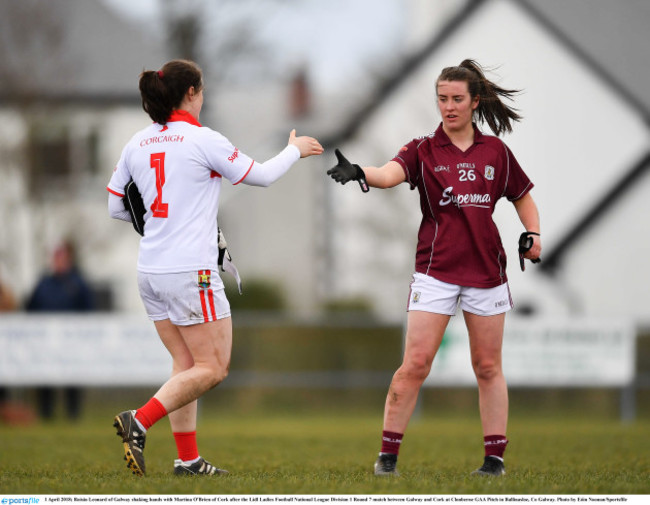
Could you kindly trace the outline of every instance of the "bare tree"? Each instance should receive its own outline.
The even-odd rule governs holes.
[[[2,100],[11,97],[13,101],[20,99],[26,99],[47,88],[48,81],[53,75],[60,76],[67,71],[64,66],[65,58],[61,51],[64,32],[63,14],[57,2],[44,2],[36,0],[0,0],[0,91]]]
[[[242,79],[250,80],[263,75],[267,76],[274,73],[276,56],[260,36],[264,32],[264,28],[283,12],[283,7],[287,4],[287,0],[221,0],[217,2],[201,0],[162,0],[163,16],[169,35],[168,43],[172,56],[201,61],[202,66],[209,76],[211,83],[219,85],[228,82],[236,82]]]

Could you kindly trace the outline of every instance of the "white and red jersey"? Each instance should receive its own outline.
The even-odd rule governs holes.
[[[497,227],[492,218],[497,201],[503,197],[513,201],[523,197],[533,186],[508,147],[499,138],[482,134],[475,126],[474,144],[464,152],[453,144],[440,125],[433,135],[413,140],[404,146],[393,160],[401,164],[411,189],[419,189],[421,209],[423,216],[419,231],[416,258],[416,271],[447,283],[478,288],[493,288],[506,282],[506,256]]]
[[[210,128],[202,127],[188,112],[176,110],[165,126],[155,123],[135,134],[125,147],[107,187],[108,191],[120,197],[124,195],[124,187],[132,177],[140,192],[147,210],[145,217],[145,232],[140,244],[137,270],[146,273],[172,273],[206,269],[217,271],[218,251],[217,217],[220,191],[223,177],[236,184],[242,181],[253,166],[254,161],[236,148],[223,136]]]

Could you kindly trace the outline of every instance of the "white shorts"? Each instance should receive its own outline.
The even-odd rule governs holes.
[[[230,306],[225,294],[223,283],[217,273],[212,273],[209,269],[191,272],[160,274],[153,274],[138,272],[138,283],[139,291],[149,318],[153,321],[168,319],[175,325],[184,326],[219,320],[230,316]]]
[[[411,284],[408,305],[408,311],[423,311],[454,316],[459,305],[462,310],[478,315],[485,316],[500,314],[512,309],[513,304],[507,282],[494,288],[481,288],[460,286],[443,282],[432,277],[419,273],[415,273]]]

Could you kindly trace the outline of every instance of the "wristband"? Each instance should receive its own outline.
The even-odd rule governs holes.
[[[356,179],[358,182],[361,188],[362,192],[366,193],[369,191],[369,187],[365,177],[365,172],[361,168],[359,165],[355,164],[356,170]]]

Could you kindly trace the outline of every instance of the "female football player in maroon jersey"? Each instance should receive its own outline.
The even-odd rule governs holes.
[[[423,215],[419,231],[414,277],[409,294],[407,330],[403,362],[394,375],[386,398],[381,451],[375,465],[375,475],[394,475],[401,441],[415,406],[419,390],[429,372],[450,318],[460,305],[468,331],[472,364],[478,384],[480,413],[484,438],[485,458],[476,475],[501,475],[505,473],[503,457],[507,443],[508,391],[501,364],[501,355],[505,313],[513,307],[506,276],[506,255],[492,215],[498,199],[505,197],[512,202],[532,244],[524,257],[536,261],[541,253],[539,214],[530,192],[533,186],[510,150],[497,136],[512,129],[511,122],[521,119],[516,111],[502,102],[502,98],[510,98],[516,91],[502,88],[487,79],[481,67],[473,60],[465,60],[458,66],[444,68],[437,81],[437,102],[442,120],[435,133],[415,139],[404,145],[392,160],[380,167],[352,165],[337,149],[338,164],[327,172],[337,182],[359,181],[364,192],[368,187],[389,188],[405,182],[418,191]],[[487,123],[496,136],[483,135],[473,120]]]

